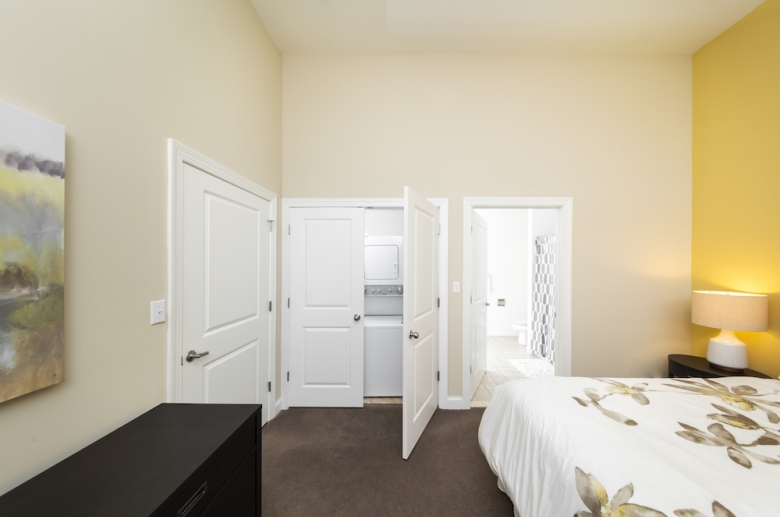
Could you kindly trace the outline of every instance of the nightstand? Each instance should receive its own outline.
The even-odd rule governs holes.
[[[668,355],[668,372],[670,378],[674,377],[685,378],[693,377],[698,378],[709,378],[728,377],[743,376],[761,378],[772,378],[764,374],[750,369],[746,369],[741,372],[733,372],[720,369],[710,364],[705,358],[687,355],[677,354]]]

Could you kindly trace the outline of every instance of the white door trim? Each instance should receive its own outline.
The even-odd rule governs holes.
[[[269,220],[276,221],[277,195],[172,139],[168,139],[168,322],[167,402],[178,402],[182,401],[181,386],[181,368],[183,325],[182,296],[182,235],[182,177],[184,164],[189,165],[270,202]],[[274,301],[269,312],[269,342],[270,346],[269,369],[269,379],[272,385],[269,395],[263,402],[263,411],[267,411],[269,421],[276,415],[275,401],[273,395],[275,391],[276,367],[276,235],[274,231],[277,225],[273,222],[270,234],[269,263],[270,267],[269,290],[269,299]]]
[[[558,235],[557,239],[559,243],[557,260],[560,281],[556,287],[556,304],[557,314],[555,376],[571,376],[572,338],[572,248],[573,198],[569,197],[465,197],[463,203],[463,287],[471,286],[471,264],[472,242],[470,228],[472,224],[472,211],[476,208],[552,208],[558,211]],[[469,390],[470,386],[470,375],[469,368],[471,352],[470,325],[470,305],[468,296],[465,291],[462,296],[463,312],[463,335],[462,408],[467,410],[470,406]]]
[[[286,373],[289,369],[289,346],[290,318],[287,302],[290,294],[289,287],[290,256],[289,247],[288,228],[291,208],[320,207],[363,207],[386,208],[404,208],[404,198],[282,198],[281,202],[282,208],[281,223],[279,227],[282,234],[282,291],[280,300],[281,308],[281,409],[288,409]],[[439,407],[443,409],[460,409],[460,397],[450,401],[447,396],[448,362],[448,300],[447,296],[448,270],[448,198],[428,198],[431,202],[439,208],[439,218],[441,229],[439,240],[439,295],[441,303],[438,316],[439,328],[438,346],[440,379],[439,384]]]

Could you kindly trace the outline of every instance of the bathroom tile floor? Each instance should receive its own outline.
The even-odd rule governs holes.
[[[471,401],[471,407],[487,407],[495,389],[499,385],[518,378],[527,378],[511,363],[511,359],[540,359],[533,354],[526,351],[526,346],[518,344],[516,336],[502,336],[500,337],[488,337],[487,354],[487,370]]]

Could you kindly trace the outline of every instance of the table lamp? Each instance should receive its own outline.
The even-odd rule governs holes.
[[[699,325],[720,329],[720,334],[709,340],[707,359],[711,364],[725,370],[740,371],[748,367],[747,347],[733,332],[738,331],[761,332],[768,330],[768,295],[733,292],[711,291],[693,291],[692,300],[692,323]]]

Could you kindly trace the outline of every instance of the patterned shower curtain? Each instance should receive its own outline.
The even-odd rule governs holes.
[[[537,236],[535,243],[534,263],[532,293],[531,351],[538,356],[547,360],[550,364],[554,364],[555,336],[555,235]]]

